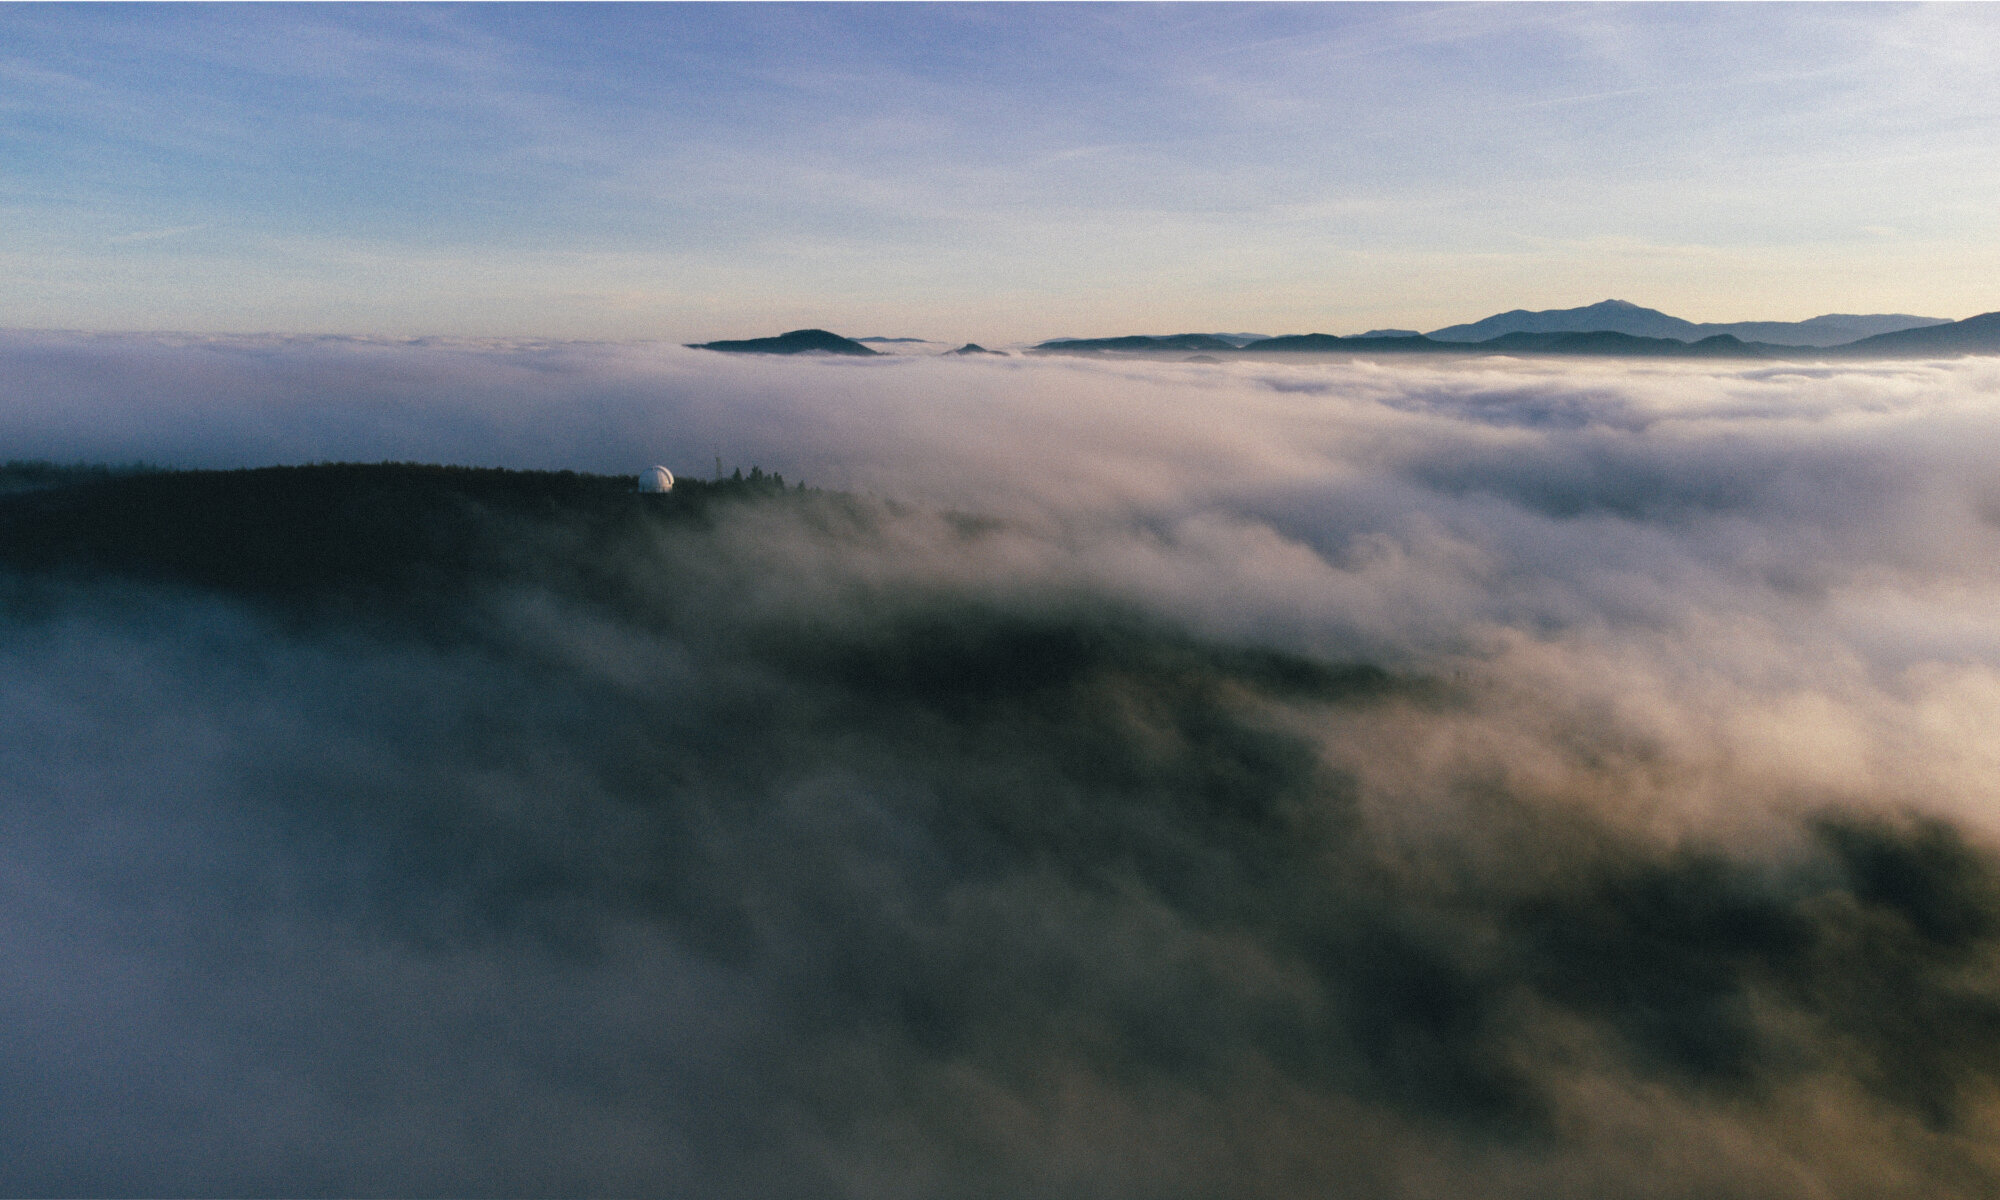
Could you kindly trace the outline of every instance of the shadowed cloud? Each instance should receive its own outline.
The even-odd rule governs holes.
[[[1979,1196],[2000,1178],[2000,890],[1988,721],[2000,687],[1993,504],[1978,448],[1992,443],[1991,365],[1902,363],[1835,371],[1543,364],[1190,366],[1011,359],[750,361],[668,347],[9,336],[0,430],[15,457],[220,467],[333,458],[629,472],[661,460],[686,481],[666,498],[599,476],[385,467],[135,474],[26,469],[0,496],[0,699],[9,835],[1,852],[0,1188],[43,1194],[542,1194],[654,1192],[750,1196]],[[716,454],[830,490],[700,483]]]

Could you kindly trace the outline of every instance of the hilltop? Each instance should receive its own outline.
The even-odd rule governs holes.
[[[801,329],[771,337],[737,340],[727,340],[687,345],[692,348],[732,353],[787,355],[817,353],[856,356],[876,356],[881,353],[861,343],[821,329]]]

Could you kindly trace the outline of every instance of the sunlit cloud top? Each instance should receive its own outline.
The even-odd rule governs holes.
[[[1567,307],[1617,296],[1695,320],[1799,319],[1827,311],[1901,311],[1955,318],[2000,307],[2000,220],[1989,200],[2000,191],[2000,12],[1977,6],[604,6],[499,7],[11,6],[0,12],[0,326],[708,338],[819,324],[851,333],[983,340],[1212,328],[1288,332],[1437,327],[1510,307]]]

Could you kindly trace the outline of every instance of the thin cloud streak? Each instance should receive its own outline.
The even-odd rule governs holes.
[[[140,243],[175,238],[208,229],[209,225],[190,225],[160,229],[137,231],[109,239],[115,244]]]

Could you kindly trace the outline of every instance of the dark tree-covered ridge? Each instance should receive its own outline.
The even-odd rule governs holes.
[[[473,587],[512,580],[579,586],[631,543],[668,527],[705,522],[717,507],[756,501],[814,502],[824,494],[787,488],[783,477],[760,470],[714,482],[683,478],[666,494],[641,494],[632,477],[407,463],[332,463],[233,470],[122,471],[85,467],[51,469],[47,486],[0,495],[0,564],[33,574],[113,576],[178,583],[307,607],[365,599],[391,606],[431,603]]]

